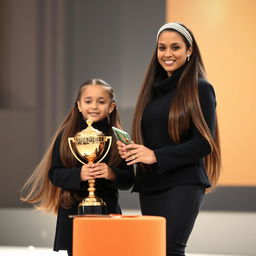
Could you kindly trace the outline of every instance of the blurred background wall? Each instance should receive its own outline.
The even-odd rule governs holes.
[[[256,54],[254,50],[256,42],[256,29],[255,31],[256,18],[254,12],[256,8],[256,1],[252,0],[217,0],[213,1],[209,0],[195,0],[191,1],[181,0],[168,0],[166,9],[167,21],[172,22],[177,20],[189,26],[195,34],[202,53],[202,55],[207,71],[209,80],[213,83],[218,97],[218,110],[221,135],[223,162],[223,175],[222,173],[220,184],[224,186],[256,186],[255,150],[256,134],[255,135],[256,123],[256,108],[254,104],[256,79],[254,75]]]
[[[191,1],[181,0],[166,0],[166,18],[167,22],[171,22],[178,21],[187,25],[194,33],[199,45],[206,68],[209,80],[214,86],[217,96],[217,108],[219,120],[223,162],[223,170],[217,191],[208,195],[208,199],[205,203],[203,207],[208,210],[213,210],[256,211],[256,205],[255,201],[256,193],[256,169],[254,161],[255,157],[255,149],[256,136],[255,132],[256,126],[256,109],[254,105],[254,100],[256,79],[254,75],[256,52],[253,50],[256,43],[256,29],[255,31],[256,18],[254,12],[256,5],[255,0],[195,0]]]
[[[137,99],[137,94],[150,58],[155,42],[153,38],[158,27],[165,22],[165,1],[145,1],[126,1],[112,0],[108,1],[60,0],[37,0],[0,0],[1,22],[1,55],[0,66],[1,78],[0,96],[1,139],[2,143],[1,160],[2,172],[0,202],[2,207],[9,207],[26,206],[19,201],[19,191],[27,178],[42,156],[49,143],[51,137],[75,101],[79,86],[85,81],[94,77],[100,77],[112,85],[116,93],[118,105],[123,121],[124,129],[130,130],[133,108]]]
[[[42,156],[54,132],[74,102],[79,85],[92,77],[100,77],[112,85],[115,90],[124,128],[130,132],[132,115],[138,92],[155,45],[155,38],[158,28],[167,21],[176,21],[184,23],[191,28],[200,46],[210,81],[214,85],[217,95],[223,154],[223,174],[219,185],[215,192],[206,196],[197,224],[191,238],[191,252],[240,253],[253,254],[256,250],[255,244],[251,240],[256,231],[256,202],[256,181],[254,161],[254,151],[256,120],[256,110],[253,102],[255,91],[255,78],[253,74],[256,37],[254,26],[256,22],[254,12],[256,5],[254,0],[190,0],[142,0],[138,1],[112,0],[105,1],[85,0],[22,0],[0,0],[0,118],[1,160],[0,199],[0,245],[28,245],[51,246],[55,223],[55,218],[39,213],[32,212],[31,207],[19,201],[20,189]],[[128,211],[139,212],[138,195],[123,190],[120,194],[120,205]],[[23,236],[18,236],[15,231],[18,228],[26,232],[28,239]],[[30,228],[26,228],[29,223],[34,223]],[[244,239],[244,232],[249,236]]]

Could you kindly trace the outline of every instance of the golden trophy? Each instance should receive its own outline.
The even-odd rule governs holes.
[[[71,151],[74,156],[77,160],[83,164],[87,164],[79,158],[86,160],[88,163],[99,162],[103,160],[109,151],[112,141],[112,136],[106,136],[100,131],[92,127],[93,120],[89,117],[86,121],[88,127],[85,129],[79,132],[73,137],[68,137],[68,143]],[[89,186],[87,190],[89,191],[88,197],[82,200],[78,207],[78,215],[95,214],[107,214],[106,209],[106,205],[104,201],[100,198],[95,195],[95,180],[91,178],[88,182]],[[108,142],[107,150],[106,148],[107,140]],[[73,149],[72,144],[74,145],[75,149]],[[78,154],[80,157],[77,156],[77,152]]]

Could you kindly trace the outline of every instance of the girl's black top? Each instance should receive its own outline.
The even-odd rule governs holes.
[[[52,183],[63,190],[68,190],[76,193],[80,196],[85,197],[88,195],[88,181],[81,181],[80,175],[82,164],[77,161],[77,166],[72,168],[65,167],[60,158],[60,145],[62,133],[56,139],[53,151],[52,163],[49,172],[49,178]],[[107,213],[109,214],[113,213],[120,214],[121,210],[118,201],[118,189],[123,189],[125,190],[131,188],[134,182],[134,176],[133,167],[129,166],[122,160],[119,166],[108,166],[114,171],[116,179],[113,182],[102,178],[96,179],[95,188],[96,186],[96,195],[102,198],[107,206]],[[72,219],[69,218],[69,215],[77,215],[79,201],[75,201],[71,207],[67,209],[60,206],[58,212],[56,230],[54,245],[54,251],[70,249],[71,251],[72,245]],[[110,128],[107,118],[105,120],[92,124],[93,127],[101,131],[106,135],[111,135]],[[80,124],[81,130],[86,128],[87,126],[86,122],[81,117]],[[108,163],[109,153],[102,162]],[[114,143],[112,146],[116,146]]]
[[[184,68],[180,68],[171,76],[166,79],[156,82],[153,86],[154,91],[153,98],[150,103],[146,106],[142,120],[142,132],[145,146],[153,150],[156,156],[157,163],[150,165],[150,169],[144,170],[138,166],[136,174],[135,184],[133,190],[136,192],[149,193],[170,188],[182,184],[196,184],[205,187],[209,187],[210,185],[203,162],[203,157],[207,156],[211,151],[210,145],[201,135],[192,122],[189,128],[189,131],[181,137],[181,142],[177,145],[170,137],[168,131],[168,120],[169,112],[179,79]],[[214,90],[210,83],[203,78],[199,78],[198,85],[198,91],[201,108],[205,120],[212,134],[214,133],[216,114],[216,103]]]

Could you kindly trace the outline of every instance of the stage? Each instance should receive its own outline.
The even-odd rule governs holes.
[[[194,229],[188,242],[187,252],[186,256],[250,256],[255,255],[256,247],[255,241],[256,233],[256,214],[252,212],[217,212],[201,211],[196,222]],[[39,212],[32,209],[2,208],[0,211],[0,239],[1,243],[0,250],[0,256],[33,256],[67,256],[66,252],[57,253],[52,251],[56,221],[56,216],[50,216],[42,212]],[[137,215],[141,213],[137,210],[123,210],[124,215]]]
[[[27,247],[16,247],[0,246],[0,256],[18,256],[16,255],[23,256],[67,256],[67,254],[65,251],[55,252],[50,248],[35,247],[31,246]],[[200,254],[188,253],[187,256],[243,256],[245,255],[241,255],[219,254]]]

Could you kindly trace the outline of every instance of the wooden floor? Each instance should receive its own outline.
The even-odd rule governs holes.
[[[67,254],[65,251],[55,252],[50,248],[36,248],[32,246],[26,247],[14,247],[0,246],[0,256],[67,256]],[[243,255],[235,255],[207,254],[194,254],[188,253],[187,256],[245,256]]]

